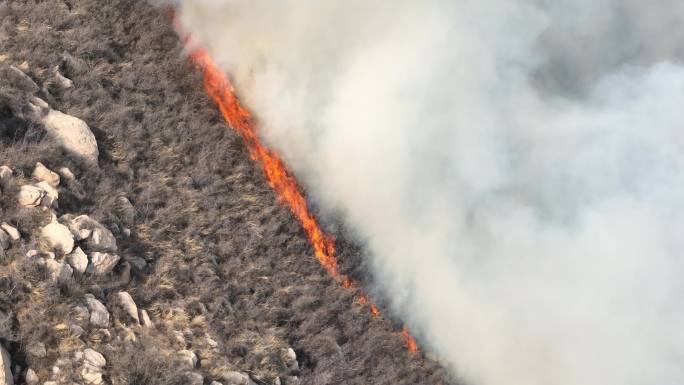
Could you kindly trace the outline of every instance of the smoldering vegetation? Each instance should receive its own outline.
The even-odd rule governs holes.
[[[0,128],[0,163],[14,168],[14,182],[3,187],[0,216],[23,231],[50,220],[38,210],[18,208],[12,197],[38,161],[53,169],[68,167],[77,175],[78,183],[61,189],[58,213],[87,213],[114,232],[122,258],[144,258],[144,268],[132,267],[127,278],[121,267],[102,277],[77,276],[69,283],[55,283],[45,278],[47,273],[23,256],[36,245],[26,241],[12,247],[2,259],[0,273],[0,310],[7,318],[0,320],[0,341],[9,347],[13,362],[44,375],[65,355],[77,351],[83,338],[107,357],[107,382],[118,384],[186,384],[181,370],[165,352],[189,349],[197,352],[200,370],[207,384],[226,370],[245,372],[258,384],[284,383],[319,384],[447,384],[443,370],[434,361],[408,353],[392,322],[372,317],[367,307],[355,303],[356,292],[340,288],[316,262],[301,228],[267,185],[259,169],[250,160],[239,138],[226,128],[217,111],[204,94],[199,73],[184,60],[180,43],[163,11],[141,1],[50,1],[0,2]],[[136,333],[136,338],[110,338],[97,328],[86,328],[81,337],[65,332],[62,325],[77,316],[74,309],[87,292],[107,303],[121,289],[130,293],[139,307],[148,309],[157,328]],[[85,120],[96,136],[100,152],[99,169],[88,165],[57,147],[31,115],[26,103],[37,95],[53,108]],[[332,225],[340,240],[341,268],[358,278],[369,279],[357,247],[347,239],[343,227]],[[292,346],[297,355],[300,369],[294,371],[281,363],[282,350]],[[61,89],[53,83],[54,68],[73,81],[73,88]],[[39,342],[46,346],[47,356],[39,358],[26,354],[27,347]],[[118,197],[127,197],[135,208],[132,217],[118,206]],[[21,68],[32,82],[12,76],[10,66]],[[79,381],[77,370],[62,362],[61,371],[74,370],[73,381]],[[115,320],[121,318],[121,309],[107,305]],[[125,329],[117,323],[113,335],[123,337]],[[16,375],[18,384],[25,380],[23,372]],[[122,234],[125,228],[131,228],[130,238]]]

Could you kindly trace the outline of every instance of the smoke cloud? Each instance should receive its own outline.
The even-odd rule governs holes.
[[[243,99],[259,118],[266,140],[280,152],[321,206],[342,216],[366,243],[380,287],[390,295],[391,305],[427,349],[436,353],[455,374],[471,384],[480,385],[678,385],[684,383],[684,278],[684,215],[684,65],[684,3],[679,0],[426,0],[420,1],[188,0],[181,3],[179,16],[234,77]]]

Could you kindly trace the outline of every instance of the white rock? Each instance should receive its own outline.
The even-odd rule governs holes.
[[[0,229],[0,251],[6,250],[10,248],[11,243],[11,239],[10,235],[5,232],[4,230]]]
[[[134,301],[131,296],[128,292],[122,291],[117,294],[119,302],[128,315],[135,320],[137,324],[140,324],[137,307]]]
[[[104,383],[102,373],[101,371],[94,371],[84,367],[81,372],[81,376],[87,385],[100,385]]]
[[[55,381],[47,381],[42,384],[44,385],[60,385]],[[54,373],[54,370],[53,371]]]
[[[91,262],[92,272],[96,274],[105,274],[111,272],[118,262],[119,262],[120,258],[119,256],[114,254],[97,252],[89,253]]]
[[[289,369],[293,371],[299,371],[299,366],[296,355],[295,351],[291,348],[288,348],[284,350],[282,355],[283,361],[288,368]]]
[[[12,375],[10,358],[9,354],[1,344],[0,346],[0,385],[14,385],[13,375]]]
[[[26,373],[25,376],[25,380],[27,385],[35,385],[39,383],[39,379],[36,373],[33,369],[29,368]]]
[[[68,168],[67,167],[63,167],[58,170],[58,172],[61,177],[65,180],[70,183],[74,182],[76,180],[75,176],[72,171]]]
[[[4,182],[4,181],[9,179],[12,175],[13,174],[13,170],[9,167],[5,165],[1,165],[3,166],[0,166],[0,182]]]
[[[20,239],[20,234],[18,230],[14,227],[3,221],[1,225],[0,223],[0,229],[4,230],[10,237],[11,239],[15,241]]]
[[[63,261],[59,261],[52,259],[45,259],[45,265],[50,273],[50,278],[54,281],[62,283],[66,282],[71,279],[73,275],[73,271],[72,267]]]
[[[36,207],[40,206],[43,199],[47,194],[46,191],[41,188],[31,185],[25,185],[20,187],[20,190],[17,196],[18,203],[23,206],[28,207]]]
[[[106,307],[98,300],[91,294],[86,294],[85,297],[90,313],[90,323],[99,327],[108,328],[110,324],[109,317],[109,313]]]
[[[78,271],[80,273],[84,273],[88,265],[88,260],[87,256],[80,247],[76,247],[66,258],[67,262],[72,266],[74,270]]]
[[[59,196],[58,190],[47,183],[47,182],[43,181],[34,185],[43,190],[45,194],[41,202],[41,206],[49,208],[55,206]]]
[[[194,369],[197,365],[198,360],[196,354],[189,350],[182,350],[177,353],[178,361],[180,365],[187,369]]]
[[[212,385],[223,385],[223,384],[217,381],[213,381],[209,384]]]
[[[84,366],[89,369],[95,371],[100,371],[104,368],[106,364],[106,360],[103,355],[92,349],[88,348],[83,351],[84,357]]]
[[[146,310],[141,310],[140,313],[140,318],[144,327],[149,328],[154,328],[155,326],[153,322],[151,320]]]
[[[87,215],[81,215],[74,217],[72,214],[68,214],[61,217],[60,219],[70,230],[74,236],[77,241],[83,240],[91,236],[92,232],[92,222],[95,222]]]
[[[73,116],[51,109],[44,100],[36,98],[32,98],[31,105],[40,122],[44,125],[47,132],[60,145],[68,151],[73,153],[92,165],[97,165],[99,154],[96,138],[86,123],[82,120]]]
[[[97,221],[91,218],[87,215],[81,215],[74,217],[71,215],[64,215],[61,219],[69,228],[75,236],[77,240],[87,240],[88,250],[92,251],[109,252],[116,252],[118,247],[114,236],[111,231]]]
[[[41,238],[47,242],[48,246],[63,255],[69,254],[74,249],[74,240],[71,231],[65,226],[56,221],[54,221],[42,228],[40,232]]]
[[[226,371],[222,373],[222,378],[226,385],[250,385],[251,380],[247,374],[239,372],[231,371]]]
[[[116,239],[113,235],[112,232],[102,225],[95,221],[94,222],[98,225],[93,228],[91,236],[87,238],[86,243],[89,249],[92,250],[114,252],[116,252],[118,248],[117,246]]]
[[[41,163],[37,162],[32,175],[35,180],[47,182],[50,186],[55,187],[59,186],[60,180],[60,176],[56,173],[52,171],[45,166]]]
[[[67,78],[60,73],[59,71],[59,67],[55,66],[54,68],[53,66],[53,71],[54,79],[57,85],[63,90],[68,89],[73,87],[73,82],[71,79]]]

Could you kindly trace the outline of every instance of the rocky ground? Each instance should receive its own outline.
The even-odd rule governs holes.
[[[435,362],[406,350],[394,324],[371,315],[366,306],[355,302],[355,291],[342,288],[318,265],[302,230],[285,207],[281,206],[237,137],[225,125],[202,89],[200,75],[183,59],[182,48],[163,12],[142,1],[50,1],[0,2],[0,240],[0,385],[21,384],[446,384],[444,372]],[[341,267],[347,273],[363,280],[365,267],[355,246],[343,242],[340,249]]]

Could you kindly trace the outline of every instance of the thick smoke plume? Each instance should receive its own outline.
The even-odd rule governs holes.
[[[279,150],[320,204],[343,218],[365,240],[382,290],[389,293],[392,308],[404,319],[423,345],[440,356],[455,374],[472,384],[559,385],[672,385],[684,383],[683,279],[684,210],[684,65],[684,3],[678,0],[603,0],[453,0],[397,1],[187,0],[180,6],[180,16],[235,78],[238,89],[261,121],[266,139]]]

